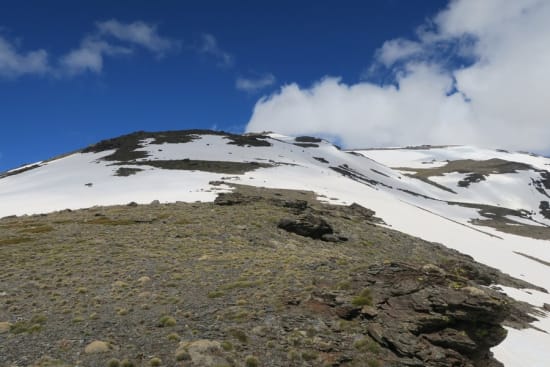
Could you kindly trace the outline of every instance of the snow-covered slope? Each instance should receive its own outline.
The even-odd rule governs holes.
[[[54,160],[39,162],[0,175],[0,216],[28,214],[101,205],[122,204],[132,201],[140,203],[179,201],[212,201],[220,191],[231,190],[230,183],[280,188],[313,190],[322,200],[338,204],[358,203],[374,210],[391,228],[432,241],[439,242],[472,256],[479,261],[543,288],[550,289],[550,173],[550,159],[526,154],[478,149],[470,147],[429,147],[398,149],[343,151],[320,139],[305,137],[294,138],[275,134],[243,136],[203,131],[138,133],[99,143],[82,151]],[[494,350],[496,356],[508,366],[546,366],[549,359],[550,335],[534,329],[520,331],[510,329],[508,338]],[[550,302],[550,295],[532,290],[504,289],[512,296],[540,307]],[[550,332],[550,320],[542,317],[535,327]],[[211,185],[212,181],[223,181],[229,184]]]

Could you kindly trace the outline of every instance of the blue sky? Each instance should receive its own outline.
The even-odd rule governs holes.
[[[102,139],[138,130],[213,128],[237,132],[256,129],[331,136],[349,146],[407,144],[407,138],[394,139],[402,129],[392,120],[377,127],[372,122],[386,119],[368,115],[375,109],[367,94],[354,98],[368,113],[339,116],[336,112],[356,108],[348,105],[356,92],[378,88],[385,93],[390,88],[398,101],[405,99],[398,94],[418,95],[433,100],[432,91],[423,96],[424,85],[443,85],[444,95],[438,110],[445,109],[450,95],[453,115],[464,107],[453,100],[462,99],[469,109],[470,96],[454,74],[473,65],[484,56],[472,51],[471,43],[484,35],[477,28],[448,36],[444,27],[452,29],[453,17],[464,10],[453,10],[447,1],[407,1],[403,0],[235,2],[221,1],[182,2],[174,1],[3,1],[0,16],[0,171],[83,147]],[[318,123],[293,112],[303,108],[318,111],[333,120]],[[328,105],[318,96],[329,90],[329,101],[339,101],[332,112],[317,108],[317,104]],[[426,30],[439,37],[437,41],[427,41]],[[352,140],[356,130],[362,131],[363,140]],[[446,10],[450,15],[442,21],[436,17]],[[456,124],[471,123],[472,117],[465,117]],[[535,117],[548,117],[544,109]],[[544,150],[544,145],[538,144],[532,150]],[[428,142],[450,134],[430,137]],[[416,144],[422,136],[410,140]],[[414,100],[406,105],[418,105]]]

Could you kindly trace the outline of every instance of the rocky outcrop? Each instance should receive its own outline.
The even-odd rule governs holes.
[[[333,228],[322,218],[309,213],[294,219],[290,218],[284,218],[279,221],[278,227],[285,230],[305,237],[309,237],[315,239],[320,239],[324,235],[333,233]]]
[[[332,226],[321,217],[310,213],[307,213],[300,215],[296,218],[284,218],[279,221],[278,227],[285,230],[305,237],[309,237],[313,239],[319,239],[328,242],[334,242],[347,241],[346,237],[335,234]]]
[[[506,330],[500,325],[510,313],[504,297],[495,292],[464,283],[464,279],[448,274],[442,269],[434,265],[429,265],[419,268],[403,263],[393,263],[373,266],[367,269],[366,286],[368,297],[347,298],[339,293],[314,293],[309,301],[328,306],[330,313],[345,319],[360,318],[364,320],[365,332],[383,348],[393,352],[386,362],[406,366],[457,367],[500,366],[501,364],[492,358],[490,348],[500,343],[506,337]]]
[[[550,205],[548,201],[541,201],[539,206],[540,212],[545,218],[550,219]]]

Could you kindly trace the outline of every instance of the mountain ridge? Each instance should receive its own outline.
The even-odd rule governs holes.
[[[544,314],[544,303],[550,304],[550,298],[541,289],[550,289],[550,269],[546,264],[550,262],[548,201],[550,185],[548,170],[550,159],[533,155],[460,146],[424,146],[412,148],[344,151],[324,140],[312,137],[289,137],[273,133],[239,135],[201,130],[166,132],[138,132],[103,141],[62,158],[39,163],[34,167],[0,179],[0,216],[14,215],[129,203],[214,201],[219,194],[233,192],[235,184],[276,189],[312,190],[322,202],[349,206],[355,202],[376,212],[390,228],[458,250],[481,262],[534,285],[540,289],[520,291],[501,286],[506,292],[521,300],[529,302]],[[528,343],[538,346],[544,356],[543,342],[547,338],[542,334],[508,329],[508,336],[503,343],[494,348],[495,354],[509,366],[513,367],[521,345]],[[539,316],[532,326],[550,332],[550,323]]]

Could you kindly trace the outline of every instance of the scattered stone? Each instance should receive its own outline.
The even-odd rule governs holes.
[[[141,277],[137,280],[139,283],[143,285],[151,282],[151,278],[147,276],[143,276]]]
[[[317,143],[322,142],[322,139],[316,137],[308,136],[299,136],[295,138],[296,143],[297,142],[313,143]]]
[[[445,275],[445,271],[439,267],[433,264],[427,264],[423,266],[422,267],[422,271],[428,274]]]
[[[489,296],[481,289],[476,287],[470,286],[468,286],[461,289],[464,291],[465,291],[474,296],[482,297],[486,296],[485,297]]]
[[[213,202],[217,205],[229,205],[227,206],[241,204],[245,202],[245,198],[242,194],[238,193],[220,193]]]
[[[360,314],[361,310],[360,308],[349,305],[345,305],[343,306],[335,307],[334,310],[335,314],[339,317],[346,320],[351,320],[355,318]]]
[[[325,234],[321,236],[321,240],[327,242],[334,242],[332,243],[340,242],[344,242],[348,240],[348,238],[344,236],[333,234]]]
[[[321,240],[327,242],[340,242],[340,237],[334,234],[324,234],[321,236]]]
[[[283,202],[283,207],[294,209],[299,212],[302,212],[308,208],[308,202],[305,200],[288,200]]]
[[[216,186],[220,186],[225,184],[227,183],[222,180],[214,180],[216,181],[211,181],[210,180],[209,185]],[[227,177],[223,177],[222,179],[228,179]]]
[[[377,310],[373,307],[368,305],[364,305],[360,312],[363,316],[364,316],[368,318],[373,318],[377,316],[378,314]]]
[[[193,364],[193,366],[202,367],[210,367],[226,365],[228,364],[228,360],[224,356],[224,352],[221,346],[220,342],[211,340],[197,340],[192,342],[186,341],[180,343],[176,352],[176,356],[180,358],[180,360],[185,360],[189,359]]]
[[[109,343],[102,341],[97,340],[90,343],[85,347],[84,352],[87,354],[103,353],[107,352],[111,349]]]

